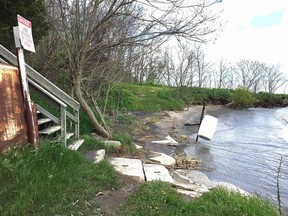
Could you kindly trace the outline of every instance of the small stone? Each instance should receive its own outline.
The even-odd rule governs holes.
[[[134,144],[136,149],[143,149],[143,146],[142,146],[135,144]]]
[[[104,160],[105,156],[105,150],[103,149],[99,150],[96,152],[94,163],[98,163]]]

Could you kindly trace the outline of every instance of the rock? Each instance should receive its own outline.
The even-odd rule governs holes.
[[[106,150],[102,149],[97,151],[96,152],[94,160],[94,163],[98,163],[104,160],[105,155],[105,151]]]
[[[220,182],[216,184],[216,185],[224,188],[229,191],[234,192],[239,192],[241,195],[246,196],[251,196],[251,194],[244,190],[232,184],[224,182]]]
[[[173,172],[175,172],[181,174],[181,176],[184,176],[188,178],[196,184],[201,185],[205,185],[208,189],[212,189],[216,186],[204,173],[194,170],[177,170]]]
[[[138,180],[143,181],[145,180],[144,176],[143,167],[141,160],[137,159],[120,158],[112,157],[108,159],[108,162],[113,166],[115,170],[124,175],[128,175],[129,176],[134,177]]]
[[[159,162],[161,165],[170,166],[174,166],[176,162],[176,160],[172,157],[163,153],[155,152],[152,151],[148,156],[149,159],[155,161]]]
[[[117,141],[113,141],[107,140],[102,142],[104,143],[104,144],[109,147],[121,147],[121,142]]]
[[[145,164],[143,165],[146,178],[147,181],[158,181],[167,182],[173,184],[174,182],[173,178],[170,176],[169,172],[164,166],[155,164]]]

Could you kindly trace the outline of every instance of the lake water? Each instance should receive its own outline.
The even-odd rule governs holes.
[[[281,156],[283,157],[283,161],[281,170],[280,187],[281,199],[284,205],[288,207],[288,122],[284,121],[288,119],[288,108],[270,109],[255,108],[247,110],[237,110],[218,116],[218,125],[212,141],[203,140],[199,138],[198,144],[187,147],[184,152],[201,159],[203,167],[213,170],[210,172],[205,172],[211,180],[221,182],[221,181],[231,183],[251,193],[258,194],[262,197],[269,197],[276,201],[277,199],[277,187],[276,178]]]

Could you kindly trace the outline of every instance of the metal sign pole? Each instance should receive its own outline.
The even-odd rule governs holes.
[[[13,27],[14,37],[17,54],[19,73],[20,71],[20,77],[21,81],[24,100],[24,106],[27,124],[28,132],[28,139],[30,143],[34,145],[38,145],[38,138],[37,134],[38,128],[36,129],[37,125],[36,124],[36,120],[33,114],[32,104],[31,101],[28,83],[26,70],[26,66],[24,56],[24,51],[21,46],[18,25],[17,27]]]

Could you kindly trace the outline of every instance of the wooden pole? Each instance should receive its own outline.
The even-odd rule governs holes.
[[[205,108],[206,104],[207,103],[203,102],[203,106],[201,115],[200,120],[200,122],[197,133],[196,142],[198,142],[198,137],[199,139],[198,134],[199,130],[204,116]]]
[[[20,71],[20,77],[22,88],[24,100],[24,106],[28,132],[28,137],[29,143],[33,144],[34,145],[38,145],[39,141],[37,132],[38,130],[35,117],[33,114],[32,104],[31,101],[28,83],[26,70],[26,66],[24,56],[24,51],[21,46],[20,41],[18,25],[17,27],[13,27],[14,37],[17,54],[19,73]]]

